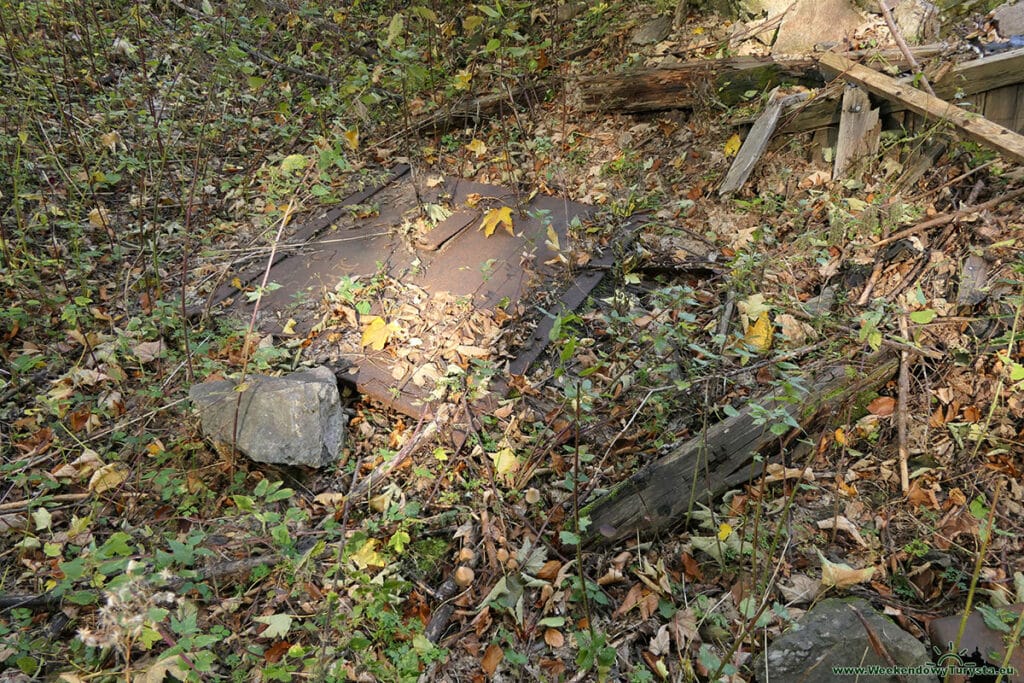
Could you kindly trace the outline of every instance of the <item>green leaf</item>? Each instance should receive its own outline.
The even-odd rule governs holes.
[[[922,309],[924,310],[915,311],[910,313],[909,317],[912,322],[919,324],[926,324],[931,322],[937,316],[937,312],[931,309]]]
[[[387,545],[392,548],[398,553],[402,553],[411,540],[410,536],[406,531],[400,530],[393,534]]]
[[[287,614],[274,614],[266,616],[259,616],[254,618],[256,622],[267,624],[267,628],[259,634],[260,637],[273,638],[282,638],[288,634],[292,621],[292,617]]]
[[[564,545],[569,545],[574,546],[580,544],[580,537],[576,534],[572,532],[568,531],[561,531],[559,535],[561,543]]]
[[[389,45],[399,38],[404,30],[404,18],[400,13],[393,16],[388,27],[387,37],[385,42]]]
[[[306,157],[301,154],[292,154],[284,158],[281,162],[280,166],[282,171],[286,173],[305,169],[308,163]]]
[[[1024,380],[1024,365],[1013,361],[1010,365],[1010,376],[1011,380],[1015,382],[1019,381]]]

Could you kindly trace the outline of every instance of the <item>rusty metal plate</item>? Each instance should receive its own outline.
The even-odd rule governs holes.
[[[398,172],[385,185],[360,195],[316,220],[317,231],[300,228],[296,233],[309,239],[303,247],[291,250],[271,268],[270,280],[277,288],[264,294],[257,323],[262,333],[307,335],[314,338],[306,355],[344,370],[360,392],[412,416],[420,416],[437,388],[438,377],[451,363],[468,367],[473,358],[485,355],[505,375],[523,373],[546,345],[552,316],[562,310],[576,308],[599,281],[614,255],[595,255],[573,274],[558,253],[566,248],[570,223],[590,220],[594,207],[546,196],[525,197],[508,188],[462,180],[447,180],[433,187],[419,179],[415,186],[410,174]],[[336,291],[345,278],[358,278],[358,283],[378,283],[358,314]],[[510,207],[514,232],[511,236],[501,225],[489,237],[479,228],[487,210]],[[375,351],[363,336],[374,317],[389,325],[385,347]],[[252,303],[238,302],[234,306],[250,316]],[[440,219],[435,225],[421,217],[426,214]]]

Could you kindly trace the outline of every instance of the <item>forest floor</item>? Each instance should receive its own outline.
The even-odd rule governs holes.
[[[731,55],[735,24],[693,15],[657,45],[635,45],[632,32],[662,8],[625,1],[563,6],[548,17],[529,3],[394,7],[359,2],[346,9],[269,0],[229,3],[106,0],[0,8],[2,252],[0,330],[0,670],[65,681],[190,680],[752,680],[751,659],[823,596],[859,594],[924,641],[928,621],[961,612],[968,598],[995,608],[1018,601],[1022,540],[1024,221],[1017,201],[967,212],[1020,186],[1021,168],[976,144],[956,141],[913,183],[899,183],[914,156],[946,131],[920,122],[883,132],[881,151],[844,179],[832,181],[829,154],[812,132],[779,136],[736,196],[717,196],[743,129],[732,123],[761,110],[763,91],[728,107],[711,92],[693,109],[636,115],[583,109],[581,78],[657,63],[671,52],[692,59]],[[370,184],[398,162],[418,168],[418,179],[457,177],[561,197],[597,208],[555,252],[569,273],[593,254],[576,245],[613,245],[630,220],[641,227],[576,314],[560,316],[545,356],[486,414],[475,414],[466,393],[506,367],[501,355],[453,364],[463,386],[438,400],[474,418],[464,443],[443,426],[427,440],[416,420],[357,397],[342,460],[321,472],[266,466],[205,442],[186,392],[205,378],[286,372],[302,362],[307,340],[263,335],[232,315],[190,316],[241,261],[264,263],[281,221],[294,223]],[[707,427],[753,405],[776,440],[759,456],[748,480],[683,522],[612,546],[581,545],[581,507]],[[864,364],[887,348],[905,365],[886,383],[798,429],[768,396],[801,397],[808,375],[838,362]],[[410,449],[412,457],[366,502],[345,502],[353,481]],[[456,126],[418,125],[460,101],[502,97],[496,113],[458,118]],[[387,296],[387,283],[366,279],[345,290],[352,307]],[[931,217],[960,211],[956,219],[879,246],[879,241]],[[984,273],[976,288],[964,273],[967,261]]]

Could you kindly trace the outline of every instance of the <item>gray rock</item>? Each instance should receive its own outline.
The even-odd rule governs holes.
[[[822,43],[840,43],[864,23],[864,17],[846,0],[797,0],[794,7],[787,12],[780,26],[775,44],[772,51],[775,54],[801,54],[813,51],[816,45]]]
[[[631,42],[636,45],[649,45],[658,43],[668,37],[672,29],[672,18],[668,16],[663,15],[654,18],[637,28],[633,33],[631,38]]]
[[[834,598],[823,601],[805,614],[795,626],[774,640],[765,652],[756,658],[753,665],[754,674],[761,683],[799,681],[803,683],[831,683],[845,678],[834,674],[832,667],[889,666],[885,659],[876,653],[869,640],[868,633],[851,606],[859,611],[898,666],[929,666],[931,661],[926,646],[878,612],[865,600],[858,598],[841,599]],[[871,681],[884,682],[900,680],[893,676],[870,676]],[[850,680],[856,680],[857,676],[849,676]]]
[[[893,18],[907,42],[911,44],[922,44],[937,38],[940,30],[939,9],[933,4],[924,0],[900,0],[892,10]]]
[[[1024,35],[1024,3],[1020,2],[1010,2],[996,8],[993,12],[993,19],[998,22],[999,33],[1003,38],[1007,38],[1013,35]]]
[[[230,380],[209,381],[192,387],[188,395],[199,409],[203,435],[209,439],[227,444],[231,444],[237,404],[237,437],[234,441],[238,450],[253,460],[266,463],[322,467],[335,461],[343,444],[347,418],[342,406],[335,376],[329,368],[319,366],[283,377],[258,376],[248,377],[238,402],[237,382]]]

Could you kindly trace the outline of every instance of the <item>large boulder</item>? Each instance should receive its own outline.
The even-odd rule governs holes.
[[[344,440],[348,418],[341,404],[336,377],[330,369],[320,366],[282,377],[249,376],[241,390],[235,380],[214,380],[190,388],[189,396],[200,411],[202,433],[209,439],[225,444],[234,443],[238,450],[255,461],[266,463],[322,467],[336,461]],[[237,431],[232,439],[237,413]]]
[[[796,0],[793,7],[789,9],[782,21],[772,50],[773,54],[803,54],[813,51],[818,44],[839,43],[853,34],[865,21],[864,17],[855,9],[848,0]]]
[[[789,630],[774,640],[765,652],[755,659],[753,670],[758,681],[800,681],[804,683],[829,683],[846,678],[833,672],[833,667],[886,667],[890,666],[871,644],[869,633],[858,616],[858,611],[899,667],[923,667],[932,665],[926,646],[874,609],[867,601],[859,598],[842,599],[832,598],[823,601],[809,611]],[[893,676],[871,676],[870,680],[880,683],[906,679]],[[850,675],[850,680],[856,680],[856,675]]]

